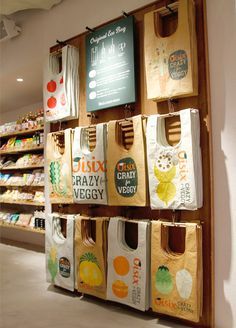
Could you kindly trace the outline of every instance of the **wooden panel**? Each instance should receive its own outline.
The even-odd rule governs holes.
[[[196,8],[196,22],[198,46],[199,92],[198,96],[192,97],[180,98],[174,105],[174,111],[186,108],[199,108],[201,128],[201,142],[203,166],[203,182],[204,204],[202,209],[195,211],[178,211],[176,218],[182,221],[192,222],[195,221],[201,222],[203,226],[203,243],[204,293],[203,316],[198,324],[191,323],[191,327],[214,327],[214,280],[213,269],[214,265],[213,260],[213,204],[211,134],[209,90],[208,64],[206,36],[205,5],[204,0],[195,0]],[[137,86],[137,102],[132,106],[133,110],[132,115],[141,114],[148,115],[158,113],[167,113],[169,110],[167,101],[157,103],[146,98],[146,87],[144,63],[144,14],[150,11],[166,5],[166,1],[157,1],[147,6],[132,12],[135,17],[135,26],[136,30],[135,35]],[[99,111],[95,113],[96,117],[92,119],[87,116],[86,109],[86,92],[85,85],[86,81],[85,60],[85,38],[86,32],[67,41],[80,49],[80,66],[79,70],[80,78],[80,119],[62,123],[63,128],[87,125],[117,119],[125,118],[125,106],[118,107]],[[171,220],[173,215],[172,211],[166,210],[152,210],[148,207],[121,207],[78,205],[74,205],[67,206],[65,204],[63,207],[53,206],[53,210],[59,210],[65,213],[79,213],[94,216],[107,216],[122,215],[131,218],[136,218],[155,219],[162,218]],[[167,129],[172,132],[169,142],[175,144],[180,136],[179,125],[176,118],[167,120]],[[172,32],[176,27],[177,14],[169,19],[165,19],[162,32],[166,35]],[[183,233],[171,238],[171,246],[174,249],[183,249],[184,245]],[[189,325],[189,322],[170,317],[162,316],[156,314],[156,316],[167,318],[172,321],[180,323],[184,325]],[[52,131],[58,130],[58,124],[52,124]],[[54,51],[58,49],[58,46],[54,46],[49,50]]]

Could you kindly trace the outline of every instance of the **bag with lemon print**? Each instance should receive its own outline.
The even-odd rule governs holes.
[[[149,308],[149,282],[150,246],[150,227],[149,222],[143,221],[126,220],[126,219],[120,217],[110,218],[108,233],[108,269],[107,292],[107,298],[110,300],[125,304],[137,309],[144,311]],[[125,221],[138,226],[138,244],[136,250],[128,246],[125,240]]]
[[[71,141],[72,129],[66,129],[65,131],[61,131],[50,133],[47,136],[46,154],[48,175],[49,183],[49,191],[50,199],[51,203],[73,203],[72,182],[72,164]]]
[[[165,121],[165,115],[152,115],[148,117],[147,128],[147,156],[148,168],[150,201],[152,209],[179,209],[194,210],[202,206],[202,172],[201,161],[200,138],[199,113],[197,109],[185,109],[173,114],[180,116],[181,131],[180,140],[175,146],[169,145],[166,138]]]
[[[152,221],[151,226],[151,294],[152,302],[151,306],[153,311],[191,321],[198,322],[202,311],[202,227],[194,223],[185,223],[185,249],[184,253],[174,253],[168,246],[168,228],[163,221]],[[179,227],[174,228],[179,230]]]
[[[107,249],[107,234],[108,218],[102,217],[92,218],[81,216],[76,217],[75,232],[75,252],[77,264],[77,288],[79,292],[95,296],[106,300],[106,291]],[[95,241],[92,237],[92,229],[95,228]]]
[[[74,215],[62,215],[58,213],[54,213],[47,216],[46,221],[46,241],[45,245],[46,253],[46,277],[48,282],[69,290],[74,291],[74,226]],[[66,237],[64,232],[62,234],[62,220],[66,221],[64,226],[66,226]]]

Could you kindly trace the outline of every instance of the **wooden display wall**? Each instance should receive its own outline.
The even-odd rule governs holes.
[[[157,314],[155,316],[160,317],[194,327],[214,327],[214,262],[213,244],[214,239],[213,234],[213,197],[212,174],[211,137],[210,100],[209,92],[208,59],[207,45],[205,4],[204,0],[195,0],[196,10],[196,20],[198,51],[198,57],[199,95],[194,97],[180,98],[177,102],[173,104],[175,111],[186,108],[199,108],[201,129],[201,142],[203,169],[203,191],[204,203],[202,208],[196,211],[177,211],[176,220],[187,222],[201,222],[203,229],[203,268],[204,272],[203,291],[203,316],[198,324],[190,323],[186,321]],[[167,1],[157,1],[142,8],[129,13],[135,17],[135,41],[136,59],[137,99],[136,103],[132,105],[133,111],[131,115],[143,114],[147,115],[159,113],[168,113],[169,109],[167,101],[157,103],[151,100],[147,100],[146,91],[144,60],[144,13],[166,6]],[[86,32],[65,41],[68,44],[74,45],[79,49],[80,59],[79,73],[80,85],[80,98],[79,102],[80,110],[80,116],[78,120],[74,120],[61,123],[63,129],[79,126],[85,126],[116,119],[123,119],[127,113],[125,115],[125,106],[118,107],[94,112],[96,117],[89,117],[86,111],[86,71],[85,40],[86,34],[91,32]],[[97,206],[73,204],[68,206],[63,204],[62,213],[75,213],[86,214],[92,216],[112,216],[121,215],[128,218],[153,219],[166,219],[171,220],[173,213],[169,210],[152,210],[148,207],[118,207],[101,205]],[[175,144],[180,136],[179,123],[177,117],[167,119],[167,129],[172,132],[169,142]],[[179,228],[174,230],[170,242],[173,249],[183,251],[184,247],[184,236],[183,229]],[[177,14],[172,14],[167,17],[164,25],[165,33],[170,33],[176,28],[177,22]],[[131,238],[131,243],[135,244],[136,233],[126,228]],[[58,124],[51,124],[51,131],[57,131],[59,128]],[[52,46],[50,50],[52,52],[60,49],[61,45]],[[53,205],[53,211],[59,211],[58,205]],[[117,17],[114,21],[122,17]],[[104,25],[113,21],[111,21],[103,24]],[[177,230],[181,231],[176,233]]]

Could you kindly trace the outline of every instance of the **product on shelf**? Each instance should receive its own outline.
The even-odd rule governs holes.
[[[16,223],[17,226],[21,226],[26,227],[28,226],[32,217],[32,214],[20,214],[18,219]]]
[[[45,202],[44,193],[45,192],[40,191],[36,191],[33,199],[34,202],[44,203]]]
[[[74,291],[75,284],[74,269],[74,215],[62,215],[54,213],[47,217],[46,222],[46,271],[47,281],[56,285],[72,291]],[[61,220],[66,220],[66,237],[62,234]]]
[[[150,226],[149,222],[128,220],[120,217],[110,218],[108,233],[108,267],[107,290],[107,298],[110,300],[125,304],[143,311],[149,309],[149,300],[150,298],[149,291],[150,253]],[[128,246],[125,240],[125,225],[126,221],[133,225],[137,225],[138,229],[138,238],[137,248],[135,249]]]

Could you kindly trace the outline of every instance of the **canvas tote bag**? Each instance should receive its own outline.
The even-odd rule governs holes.
[[[94,204],[107,204],[107,192],[106,169],[107,171],[105,154],[106,150],[106,143],[107,133],[106,124],[101,123],[96,125],[96,147],[90,152],[88,145],[88,138],[86,132],[86,128],[77,127],[74,131],[74,136],[72,152],[73,164],[73,194],[75,203]]]
[[[149,308],[149,282],[150,266],[149,268],[150,260],[150,229],[149,222],[141,221],[126,220],[120,217],[110,218],[108,233],[108,270],[107,293],[107,298],[110,300],[125,304],[137,309],[144,311]],[[125,240],[125,221],[138,225],[138,245],[136,249],[133,249],[128,246]]]
[[[198,94],[197,50],[197,46],[195,20],[195,9],[193,0],[182,0],[172,4],[178,7],[178,23],[177,30],[171,35],[167,37],[162,37],[155,30],[155,14],[157,17],[157,27],[160,22],[160,17],[161,13],[168,14],[168,9],[162,8],[147,13],[144,17],[144,51],[147,89],[147,95],[148,99],[152,99],[158,101],[162,101],[166,99],[183,96],[192,96]]]
[[[47,134],[47,142],[46,149],[47,163],[49,183],[50,193],[50,199],[51,203],[73,203],[72,184],[72,164],[71,143],[71,139],[72,129],[67,129],[64,131],[55,132]]]
[[[202,269],[201,238],[201,227],[194,223],[185,223],[186,227],[185,244],[185,252],[182,254],[173,253],[168,247],[168,239],[166,232],[162,233],[162,229],[168,229],[163,222],[157,221],[152,221],[151,226],[151,281],[152,307],[153,311],[164,314],[196,322],[198,322],[201,314],[202,304]]]
[[[129,118],[133,123],[133,130],[134,132],[133,143],[130,149],[126,149],[120,142],[118,125],[119,127],[119,121],[110,121],[108,124],[108,140],[107,163],[108,193],[109,205],[128,206],[145,206],[147,203],[147,189],[145,143],[145,135],[146,119],[140,115]]]
[[[63,215],[54,213],[47,216],[46,221],[46,275],[47,281],[61,287],[69,290],[74,291],[74,215]],[[61,231],[61,219],[66,219],[66,237],[64,237]]]
[[[147,128],[147,156],[148,168],[150,201],[152,209],[179,209],[194,210],[202,206],[202,169],[201,160],[200,137],[199,114],[197,109],[186,109],[174,114],[180,116],[181,130],[180,142],[174,146],[169,145],[166,138],[165,123],[165,115],[152,115],[148,117]]]
[[[61,49],[61,72],[60,69],[60,56],[58,52],[50,53],[47,58],[44,69],[44,84],[43,89],[45,118],[47,122],[51,122],[64,119],[75,119],[78,115],[78,91],[79,87],[78,80],[79,54],[78,49],[70,45],[67,45]]]
[[[75,249],[77,264],[77,288],[79,292],[92,295],[106,300],[106,290],[107,250],[107,230],[108,218],[98,217],[100,218],[90,218],[82,216],[77,216],[76,220],[75,243]],[[96,224],[96,242],[91,237],[90,224],[93,220]]]

